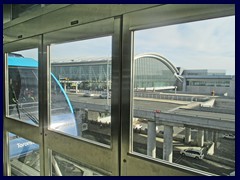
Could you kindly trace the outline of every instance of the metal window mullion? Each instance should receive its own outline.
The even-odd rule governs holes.
[[[122,45],[122,69],[121,67],[122,74],[121,78],[122,76],[121,101],[121,157],[120,161],[121,165],[120,170],[120,175],[127,175],[127,166],[129,147],[131,152],[131,140],[130,125],[132,114],[131,109],[131,105],[132,105],[130,100],[131,94],[132,83],[131,81],[133,76],[132,75],[131,67],[132,55],[132,42],[133,44],[132,37],[132,33],[129,29],[129,19],[127,15],[123,15],[122,34]]]
[[[45,146],[45,139],[47,135],[46,133],[48,125],[49,115],[49,108],[50,96],[48,92],[49,92],[49,79],[50,81],[49,75],[50,77],[49,68],[49,62],[47,56],[48,49],[46,45],[44,45],[43,38],[43,36],[41,36],[39,42],[39,52],[38,50],[39,56],[39,66],[38,70],[39,78],[38,84],[39,90],[39,127],[41,139],[40,148],[40,175],[49,175],[48,160],[48,152],[46,147]]]
[[[112,39],[112,60],[111,64],[108,59],[107,62],[107,70],[109,74],[107,78],[106,77],[107,85],[109,85],[108,81],[112,82],[111,88],[112,90],[111,111],[111,138],[112,154],[113,164],[112,175],[117,176],[115,175],[120,175],[120,160],[121,162],[120,154],[121,142],[120,144],[121,136],[121,124],[120,119],[121,107],[121,95],[120,97],[121,89],[121,46],[122,48],[121,39],[121,24],[122,19],[121,17],[117,17],[114,19],[114,23],[113,27],[114,29]]]
[[[3,166],[4,164],[3,170],[3,174],[6,176],[10,176],[11,174],[11,169],[9,155],[9,142],[8,133],[5,127],[5,125],[3,131],[3,146],[4,150],[3,155]],[[7,67],[8,61],[8,56],[7,53],[3,54],[4,66],[4,72],[3,76],[5,81],[4,82],[5,87],[4,90],[4,97],[3,95],[4,101],[4,125],[7,124],[5,122],[7,119],[6,120],[6,115],[9,114],[8,110],[9,94],[7,93],[8,91],[8,86],[9,88],[8,81],[8,65]]]

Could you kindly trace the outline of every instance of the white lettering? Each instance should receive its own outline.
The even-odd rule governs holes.
[[[20,148],[21,148],[25,146],[31,145],[32,144],[36,144],[30,141],[27,142],[21,143],[17,143],[17,147]]]

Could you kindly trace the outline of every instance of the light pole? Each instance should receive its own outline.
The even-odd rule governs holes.
[[[109,86],[108,79],[109,81],[108,77],[109,79],[108,75],[109,77],[109,58],[107,61],[107,79],[106,77],[107,81],[107,104],[109,107],[109,97],[108,99],[109,91]]]

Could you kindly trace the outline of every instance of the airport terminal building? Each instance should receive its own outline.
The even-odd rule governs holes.
[[[184,77],[183,85],[182,85],[184,93],[185,92],[201,94],[209,94],[213,91],[215,95],[224,96],[222,95],[227,96],[231,98],[235,98],[235,76],[233,75],[226,75],[226,74],[225,70],[213,70],[203,69],[199,70],[184,70],[181,75],[182,76]]]
[[[134,65],[134,87],[136,91],[163,91],[176,89],[177,91],[190,94],[198,94],[209,95],[213,93],[220,96],[227,96],[231,98],[235,98],[235,76],[230,75],[226,75],[225,70],[194,69],[189,69],[177,68],[168,60],[162,56],[156,53],[147,53],[145,54],[137,55],[134,60],[133,67]],[[56,62],[52,61],[52,71],[59,80],[74,81],[82,82],[79,85],[79,89],[88,90],[104,90],[107,86],[107,82],[111,85],[111,76],[112,72],[111,63],[111,58],[85,58],[67,59]]]

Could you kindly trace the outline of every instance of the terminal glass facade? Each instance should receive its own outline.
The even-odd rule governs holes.
[[[107,89],[107,80],[108,80],[110,84],[111,76],[111,59],[107,58],[102,59],[98,60],[92,59],[85,59],[83,58],[77,62],[76,58],[74,63],[65,62],[61,63],[52,63],[52,71],[56,76],[59,80],[74,80],[81,81],[83,82],[79,85],[79,89],[86,90],[102,90]],[[67,87],[70,88],[70,86]]]
[[[147,88],[151,87],[155,88],[160,87],[172,86],[176,85],[176,77],[174,76],[174,72],[173,72],[159,59],[155,57],[140,57],[134,60],[134,70],[135,74],[134,79],[135,79],[134,86],[135,89],[142,88]]]

